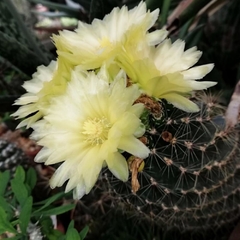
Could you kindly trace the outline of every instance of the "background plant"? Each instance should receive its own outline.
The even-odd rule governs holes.
[[[32,194],[37,181],[37,175],[34,169],[30,168],[25,171],[20,165],[16,170],[14,176],[11,175],[9,170],[0,173],[0,211],[1,215],[0,220],[0,236],[5,238],[12,239],[76,239],[83,240],[87,232],[87,228],[83,229],[79,234],[75,228],[74,230],[74,222],[70,223],[65,235],[59,231],[54,229],[53,223],[51,217],[64,213],[74,208],[75,204],[70,202],[63,205],[55,204],[68,196],[65,193],[61,192],[41,201],[36,202]]]

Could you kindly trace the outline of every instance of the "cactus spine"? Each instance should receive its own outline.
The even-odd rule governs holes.
[[[162,104],[162,116],[159,120],[151,114],[148,115],[147,122],[148,128],[145,135],[148,147],[152,150],[150,156],[144,160],[145,165],[142,171],[139,171],[137,176],[140,186],[139,190],[135,193],[132,191],[131,178],[127,183],[123,183],[114,178],[108,171],[105,175],[112,189],[117,195],[119,199],[135,213],[132,214],[143,216],[147,219],[152,219],[161,226],[171,226],[186,230],[194,230],[202,228],[206,229],[215,228],[227,223],[232,222],[239,217],[240,201],[240,164],[239,141],[239,132],[237,127],[230,129],[225,129],[224,109],[217,104],[214,98],[201,95],[195,98],[196,103],[198,104],[201,110],[196,113],[187,113],[166,104]]]

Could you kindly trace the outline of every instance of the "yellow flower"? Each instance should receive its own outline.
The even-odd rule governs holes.
[[[11,115],[17,118],[27,118],[20,122],[19,127],[27,126],[25,127],[29,128],[35,122],[44,116],[50,104],[52,97],[59,95],[65,91],[67,81],[70,77],[70,66],[65,64],[61,59],[58,59],[58,62],[52,61],[47,67],[42,65],[37,68],[37,72],[34,73],[31,80],[24,82],[23,87],[28,92],[23,95],[17,100],[16,99],[15,105],[20,105],[20,108],[14,113]]]
[[[193,103],[184,96],[194,90],[201,90],[215,85],[217,82],[205,81],[194,81],[201,79],[212,70],[214,64],[209,64],[193,67],[197,62],[201,56],[201,53],[195,46],[185,51],[184,52],[185,42],[177,39],[173,44],[170,39],[165,39],[156,47],[150,47],[145,45],[145,47],[138,51],[130,48],[123,48],[121,53],[118,56],[116,61],[126,72],[132,82],[137,83],[143,92],[158,99],[165,99],[177,107],[188,112],[194,112],[199,110],[196,104]]]
[[[139,118],[143,111],[144,107],[142,104],[133,104],[135,100],[139,97],[140,93],[136,84],[126,88],[126,74],[121,70],[112,83],[109,83],[103,67],[97,75],[93,72],[82,71],[77,68],[72,73],[72,78],[68,85],[65,94],[53,99],[53,102],[49,109],[48,113],[44,118],[33,125],[34,131],[33,136],[43,148],[36,157],[36,162],[45,162],[46,165],[63,162],[57,170],[50,181],[51,187],[61,186],[65,181],[69,180],[66,187],[66,191],[74,190],[74,198],[80,198],[89,192],[95,183],[102,168],[107,165],[110,170],[115,176],[123,181],[127,181],[129,172],[126,160],[120,152],[125,151],[135,156],[142,158],[146,158],[149,154],[149,150],[138,138],[144,133],[144,129]]]
[[[86,70],[99,68],[105,63],[111,63],[120,50],[123,45],[133,46],[135,48],[139,41],[146,41],[148,45],[154,45],[160,42],[163,37],[167,35],[165,30],[158,30],[152,33],[147,32],[154,24],[158,17],[159,8],[152,12],[147,11],[145,2],[141,2],[138,6],[129,11],[125,5],[121,8],[114,8],[111,13],[105,16],[103,20],[96,19],[90,24],[79,22],[78,28],[74,32],[65,30],[60,32],[59,35],[52,36],[58,50],[57,53],[75,66],[81,65],[81,68]]]

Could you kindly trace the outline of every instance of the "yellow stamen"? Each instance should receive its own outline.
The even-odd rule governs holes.
[[[111,128],[111,125],[108,120],[104,117],[100,118],[88,119],[88,120],[84,122],[83,127],[84,131],[82,132],[85,136],[86,134],[86,141],[89,141],[92,145],[94,144],[98,145],[103,143],[103,142],[107,140],[108,136],[109,129]]]

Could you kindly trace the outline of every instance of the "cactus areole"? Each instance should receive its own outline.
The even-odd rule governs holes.
[[[138,191],[132,188],[133,174],[126,183],[117,180],[108,172],[102,175],[110,185],[113,192],[126,209],[130,207],[133,215],[150,219],[164,227],[176,227],[183,230],[195,230],[199,228],[217,228],[228,223],[230,223],[239,218],[240,184],[240,164],[239,141],[239,131],[238,127],[226,129],[223,115],[224,111],[219,108],[217,104],[213,102],[211,97],[202,96],[196,99],[196,103],[199,107],[200,111],[196,113],[187,113],[167,104],[162,105],[163,110],[161,119],[157,119],[150,113],[145,120],[148,126],[144,136],[148,141],[147,145],[151,152],[148,158],[144,159],[144,168],[137,173],[137,181],[139,182]]]

